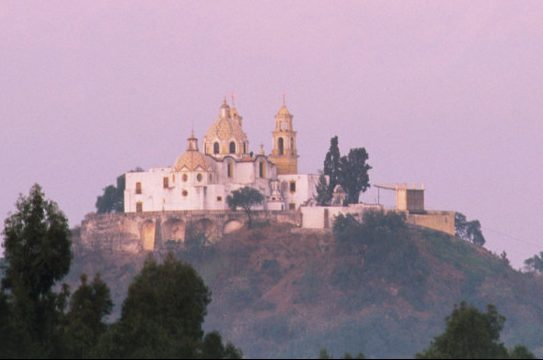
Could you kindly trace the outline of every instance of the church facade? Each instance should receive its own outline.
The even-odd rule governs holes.
[[[126,174],[126,187],[124,197],[125,213],[134,213],[173,211],[191,211],[224,210],[228,209],[227,198],[233,191],[248,186],[256,189],[264,195],[265,200],[260,209],[271,210],[296,210],[310,202],[314,198],[319,175],[298,174],[298,153],[292,115],[284,104],[276,114],[273,135],[273,148],[271,154],[267,155],[262,147],[257,153],[251,152],[247,135],[243,130],[243,119],[234,106],[229,106],[225,100],[220,108],[218,117],[208,130],[203,140],[201,150],[198,141],[193,132],[187,140],[186,151],[179,156],[172,167],[154,168],[144,172],[130,172]]]

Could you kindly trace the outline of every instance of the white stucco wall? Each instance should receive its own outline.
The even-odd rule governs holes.
[[[336,207],[332,206],[326,207],[317,206],[313,207],[309,207],[305,206],[301,207],[302,215],[302,228],[311,229],[325,229],[325,212],[328,211],[329,221],[329,228],[332,228],[334,223],[335,218],[341,214],[344,215],[350,214],[356,216],[361,216],[365,211],[374,210],[379,210],[383,209],[381,205],[356,204],[345,207]]]
[[[281,192],[286,204],[286,209],[290,209],[290,204],[294,204],[297,210],[309,200],[313,199],[316,194],[316,189],[319,179],[319,175],[309,174],[294,174],[292,175],[279,175],[278,178],[281,182],[280,189],[281,187]],[[296,183],[296,189],[294,192],[290,191],[290,185],[292,182]]]

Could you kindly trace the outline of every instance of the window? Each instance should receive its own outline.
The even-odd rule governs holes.
[[[261,178],[265,178],[266,176],[266,165],[264,161],[260,161],[259,164],[259,177]]]
[[[197,181],[200,182],[203,180],[203,176],[200,172],[198,175],[197,173]]]
[[[247,143],[244,143],[243,146],[243,153],[246,154],[247,154]]]
[[[296,204],[294,203],[290,203],[289,206],[289,210],[296,210]]]
[[[142,194],[142,186],[141,182],[137,182],[136,185],[136,194]]]
[[[188,196],[188,191],[187,190],[183,190],[182,192],[182,196],[184,197]]]
[[[222,202],[223,198],[220,196],[217,197],[217,202]]]
[[[169,179],[168,177],[164,177],[163,180],[163,187],[164,189],[168,189],[169,187]]]
[[[213,153],[215,154],[219,154],[220,152],[220,146],[218,142],[215,142],[213,146]]]
[[[143,203],[141,202],[137,202],[136,205],[136,212],[139,213],[143,212]]]
[[[227,167],[227,177],[229,178],[233,178],[233,164],[230,162],[228,162]]]
[[[182,176],[182,180],[183,182],[187,182],[188,180],[188,176],[187,174],[183,174]]]
[[[284,140],[283,138],[279,138],[278,141],[278,145],[279,155],[284,155]]]
[[[231,143],[230,141],[229,149],[229,153],[231,154],[235,154],[236,152],[236,144],[233,140]]]
[[[291,193],[297,192],[296,191],[296,183],[295,181],[291,181],[289,187]]]

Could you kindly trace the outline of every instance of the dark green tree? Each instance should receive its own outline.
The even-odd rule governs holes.
[[[199,358],[206,354],[224,354],[219,358],[229,358],[241,353],[235,347],[222,345],[222,339],[213,333],[205,338],[202,326],[207,310],[207,305],[211,302],[210,292],[201,278],[192,267],[177,260],[170,253],[160,265],[151,257],[146,260],[142,270],[135,278],[129,288],[128,295],[123,305],[121,318],[102,338],[94,356],[99,357],[130,358]]]
[[[525,265],[528,269],[529,270],[533,272],[538,272],[543,273],[543,252],[540,252],[540,254],[528,259],[524,262]]]
[[[118,177],[116,186],[110,185],[103,189],[103,194],[97,198],[96,204],[97,214],[112,213],[119,213],[124,211],[124,193],[126,184],[125,175],[123,174]]]
[[[81,275],[81,286],[75,291],[70,300],[69,310],[66,317],[66,325],[64,329],[64,349],[63,354],[65,358],[74,358],[78,359],[91,357],[93,348],[96,346],[101,335],[107,330],[107,326],[104,321],[105,317],[111,313],[113,305],[109,288],[102,280],[100,275],[96,275],[93,281],[89,285],[86,275]]]
[[[319,355],[319,359],[324,360],[331,359],[331,357],[327,350],[327,349],[324,348],[320,350]]]
[[[535,355],[531,352],[524,346],[515,346],[513,349],[509,350],[509,359],[536,359]]]
[[[523,347],[513,349],[511,354],[500,340],[500,334],[502,330],[506,319],[497,310],[494,305],[489,305],[485,314],[474,307],[462,302],[460,305],[455,307],[452,313],[446,320],[446,329],[444,333],[434,339],[429,348],[415,356],[420,359],[505,359],[514,354],[516,356],[526,351],[523,355],[532,354]]]
[[[332,195],[329,190],[329,187],[327,179],[323,172],[321,172],[319,177],[319,181],[316,188],[316,192],[317,194],[315,199],[317,203],[317,205],[322,206],[329,206],[330,204],[332,199]]]
[[[59,328],[68,295],[67,287],[63,287],[62,292],[57,294],[52,291],[53,286],[68,273],[72,259],[70,235],[67,219],[54,201],[46,200],[40,185],[33,185],[28,196],[21,195],[16,205],[17,211],[6,219],[4,230],[4,243],[7,266],[5,277],[2,282],[2,288],[7,295],[10,306],[10,319],[12,335],[18,339],[16,354],[11,354],[18,357],[55,356],[59,350]]]
[[[323,174],[329,177],[328,186],[328,196],[329,200],[327,204],[328,206],[331,199],[335,188],[340,183],[341,175],[341,154],[340,154],[338,137],[334,136],[330,142],[330,146],[329,150],[326,155],[324,163]]]
[[[214,331],[214,332],[209,333],[203,338],[201,357],[203,359],[241,359],[243,356],[240,350],[230,343],[224,345],[222,337],[219,332]]]
[[[365,359],[365,357],[363,353],[358,353],[355,358],[353,355],[347,352],[346,352],[341,359]],[[319,355],[319,359],[333,359],[333,357],[328,353],[327,349],[323,349],[325,348],[321,349]]]
[[[330,148],[325,158],[324,164],[323,175],[328,176],[328,183],[325,177],[321,176],[317,189],[317,203],[323,206],[330,205],[336,185],[341,185],[347,195],[346,204],[344,205],[358,203],[361,192],[365,192],[370,186],[368,172],[372,167],[366,163],[369,157],[364,147],[360,148],[350,149],[348,156],[341,156],[338,144],[338,137],[336,136],[331,139]]]
[[[227,197],[227,203],[231,210],[235,211],[238,207],[243,209],[246,214],[248,218],[248,224],[249,228],[252,228],[253,222],[253,217],[252,208],[263,203],[264,197],[261,192],[256,189],[249,187],[243,187],[243,188],[233,191],[232,194]]]
[[[340,163],[340,168],[339,181],[347,195],[346,200],[347,204],[355,204],[359,203],[360,192],[365,192],[370,187],[368,171],[372,168],[366,163],[369,157],[368,154],[364,148],[354,148],[356,149],[351,149],[348,155],[341,158]]]
[[[478,220],[468,221],[465,215],[461,213],[456,213],[455,218],[456,236],[461,239],[472,243],[480,247],[484,246],[486,241],[482,233],[481,226],[480,222]]]

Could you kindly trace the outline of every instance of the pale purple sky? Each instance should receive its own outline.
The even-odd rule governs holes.
[[[57,201],[75,226],[93,209],[97,194],[118,175],[132,168],[170,165],[183,150],[193,122],[199,139],[215,119],[223,97],[234,91],[253,150],[263,143],[269,151],[274,117],[285,91],[288,106],[293,114],[299,138],[301,170],[313,172],[320,168],[331,136],[338,134],[342,150],[365,145],[370,155],[372,183],[413,182],[426,184],[428,208],[457,210],[481,220],[489,249],[499,252],[505,249],[517,265],[543,248],[543,201],[539,186],[543,173],[543,2],[539,1],[404,1],[388,2],[258,1],[192,2],[170,1],[46,1],[0,0],[0,167],[2,175],[0,190],[0,217],[13,210],[18,193],[27,193],[33,182],[41,183],[48,197]],[[364,199],[375,200],[372,191]]]

